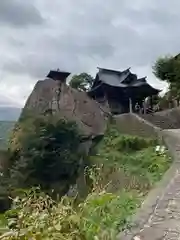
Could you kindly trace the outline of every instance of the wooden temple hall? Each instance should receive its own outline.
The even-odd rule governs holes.
[[[90,97],[103,104],[108,103],[112,114],[118,114],[131,112],[136,111],[136,107],[137,105],[142,109],[144,105],[145,99],[149,98],[148,99],[150,108],[152,109],[152,97],[160,92],[160,90],[157,90],[147,83],[146,77],[138,79],[137,75],[131,73],[130,69],[123,71],[119,71],[108,69],[103,68],[99,68],[98,67],[99,71],[96,76],[92,86],[88,94]]]

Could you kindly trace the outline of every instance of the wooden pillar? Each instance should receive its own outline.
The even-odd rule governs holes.
[[[145,105],[146,109],[154,110],[153,109],[153,96],[150,96],[146,98],[145,101]]]
[[[146,113],[146,102],[144,98],[143,103],[143,111],[145,115]]]
[[[133,112],[132,107],[132,100],[133,99],[129,98],[129,112],[132,113]]]

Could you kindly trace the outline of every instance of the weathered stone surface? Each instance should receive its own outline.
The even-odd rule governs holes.
[[[143,137],[148,138],[159,138],[160,133],[161,129],[155,126],[143,119],[139,116],[135,114],[131,113],[126,113],[128,114],[123,114],[115,116],[114,118],[116,122],[118,128],[121,133],[131,135]]]
[[[151,114],[142,114],[141,117],[152,123],[154,125],[163,129],[176,129],[180,128],[180,107],[176,107],[174,108],[161,111]]]
[[[46,79],[42,81],[38,81],[33,90],[26,103],[22,114],[28,110],[33,112],[33,114],[44,114],[48,112],[52,112],[52,114],[56,114],[57,116],[70,120],[74,120],[77,124],[82,132],[84,136],[96,136],[103,135],[106,128],[105,116],[98,103],[88,97],[85,92],[80,92],[64,84],[61,84],[60,82],[49,79]]]

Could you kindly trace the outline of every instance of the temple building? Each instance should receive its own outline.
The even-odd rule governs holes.
[[[141,108],[144,100],[148,97],[152,100],[152,96],[156,95],[161,91],[154,88],[146,82],[146,77],[138,79],[136,74],[131,73],[130,68],[123,71],[119,71],[108,69],[103,68],[99,68],[98,67],[99,71],[96,76],[93,84],[88,94],[90,97],[103,104],[107,102],[112,113],[112,114],[116,114],[127,113],[135,110],[135,106],[138,102],[138,104]],[[150,99],[150,103],[152,102]]]

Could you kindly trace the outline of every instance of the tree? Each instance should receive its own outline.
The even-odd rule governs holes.
[[[88,91],[91,87],[93,83],[93,77],[90,75],[86,73],[82,73],[78,75],[74,75],[71,80],[69,84],[71,87],[76,89],[80,91]]]
[[[162,57],[158,59],[153,67],[153,71],[156,77],[163,81],[167,81],[169,84],[169,93],[173,99],[180,100],[180,56],[172,57],[174,56],[165,56],[167,57]]]
[[[9,176],[12,184],[14,188],[28,188],[34,186],[40,186],[42,190],[50,191],[51,189],[55,189],[54,193],[65,194],[71,184],[75,184],[78,173],[81,157],[77,150],[80,144],[80,136],[76,124],[72,122],[68,122],[64,120],[58,120],[52,117],[43,117],[45,116],[21,122],[21,126],[16,131],[14,138],[11,157],[11,164]]]

